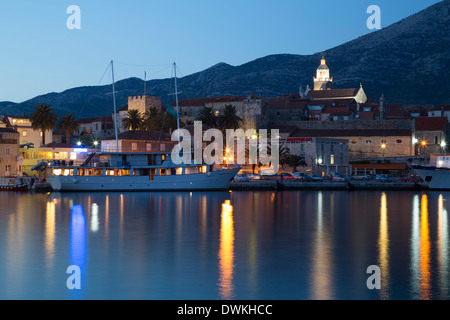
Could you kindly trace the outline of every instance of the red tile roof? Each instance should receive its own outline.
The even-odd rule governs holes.
[[[347,99],[351,97],[355,97],[357,93],[358,93],[360,89],[358,88],[350,88],[348,89],[337,89],[327,90],[309,91],[307,95],[308,98],[313,100],[320,99]]]
[[[131,140],[152,141],[170,141],[171,139],[171,135],[165,133],[161,133],[161,136],[159,131],[149,131],[135,130],[131,130],[129,131],[123,132],[118,135],[118,139],[121,140]],[[105,139],[103,140],[115,140],[115,137],[110,137]]]
[[[336,113],[334,114],[341,113],[348,113],[350,111],[350,107],[325,107],[322,112],[323,114],[327,114]]]
[[[443,131],[445,130],[448,123],[448,119],[445,117],[418,117],[416,118],[415,119],[415,130],[418,131]]]

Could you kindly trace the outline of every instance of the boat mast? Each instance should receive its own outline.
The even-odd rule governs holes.
[[[176,67],[176,63],[174,62],[173,64],[174,68],[175,86],[176,108],[177,106],[177,119],[178,137],[178,144],[180,144],[180,122],[179,105],[178,97],[177,82]]]
[[[115,129],[116,147],[116,151],[119,152],[118,132],[117,115],[116,105],[115,94],[115,86],[114,73],[114,69],[113,60],[111,60],[112,78],[112,84],[114,109],[114,113]]]

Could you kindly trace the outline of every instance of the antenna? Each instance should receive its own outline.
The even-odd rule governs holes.
[[[144,97],[146,94],[146,70],[144,73]]]
[[[118,132],[117,115],[116,105],[115,94],[115,86],[114,73],[114,69],[113,60],[111,60],[112,76],[112,84],[114,109],[114,113],[115,129],[116,147],[116,151],[119,152]]]

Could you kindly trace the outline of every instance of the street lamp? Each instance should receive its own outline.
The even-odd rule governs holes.
[[[383,151],[383,159],[385,155],[386,144],[383,143],[381,146],[381,147]]]
[[[82,145],[81,141],[78,141],[77,144],[77,146],[81,146]]]
[[[442,153],[446,152],[445,151],[446,142],[443,140],[442,140],[440,145],[442,149],[441,150]]]

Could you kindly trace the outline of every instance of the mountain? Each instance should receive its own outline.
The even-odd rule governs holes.
[[[450,0],[445,0],[381,30],[366,35],[326,51],[326,60],[334,79],[333,88],[357,87],[362,83],[368,97],[377,98],[384,94],[387,103],[422,104],[450,104],[450,79],[446,73],[450,66]],[[298,92],[300,86],[313,85],[312,80],[321,58],[321,53],[310,55],[281,54],[263,57],[239,66],[232,66],[225,63],[220,63],[206,70],[179,79],[178,86],[182,93],[180,99],[230,95],[239,95],[244,96],[251,94],[269,97]],[[73,88],[60,93],[49,93],[18,104],[4,102],[0,104],[0,113],[20,114],[25,111],[29,115],[35,106],[42,103],[52,105],[59,114],[72,112],[79,117],[87,117],[112,114],[112,106],[111,85]],[[118,109],[126,105],[128,95],[141,95],[144,87],[143,80],[136,78],[129,78],[116,83]],[[168,95],[174,91],[171,79],[147,80],[147,94],[161,96],[163,103],[172,102],[173,96]]]

